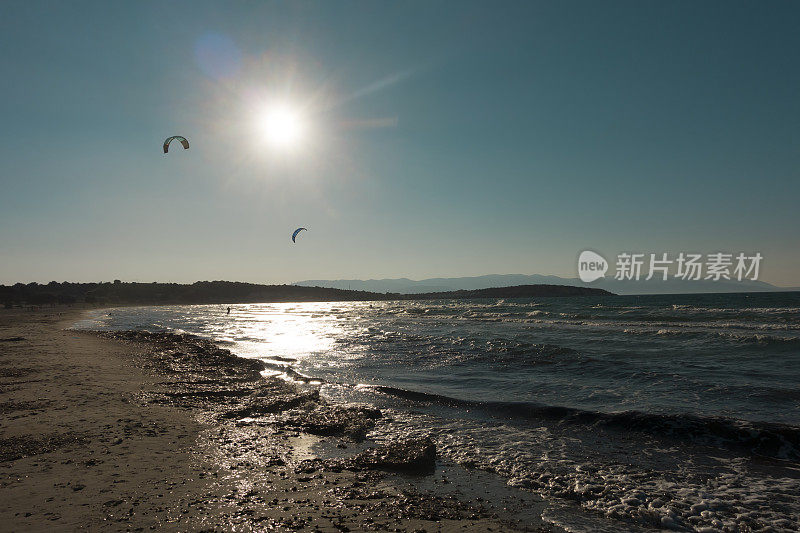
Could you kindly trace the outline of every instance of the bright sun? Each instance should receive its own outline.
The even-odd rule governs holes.
[[[299,144],[303,137],[305,132],[305,126],[301,115],[296,110],[289,106],[283,105],[269,108],[263,113],[259,119],[259,127],[263,135],[265,140],[275,147],[286,149],[292,148]]]

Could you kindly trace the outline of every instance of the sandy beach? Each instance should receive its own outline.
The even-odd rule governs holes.
[[[81,309],[55,308],[35,311],[5,310],[0,313],[0,403],[3,415],[0,431],[0,530],[23,531],[90,529],[125,530],[167,529],[176,530],[465,531],[551,531],[538,517],[543,504],[529,493],[506,487],[500,479],[478,471],[469,471],[436,458],[433,442],[423,439],[375,444],[364,437],[381,412],[357,406],[330,405],[311,387],[299,388],[280,380],[261,377],[261,362],[241,358],[193,336],[133,333],[98,334],[66,330],[80,317]]]

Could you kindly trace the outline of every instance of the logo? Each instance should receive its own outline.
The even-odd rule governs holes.
[[[624,252],[617,255],[613,278],[622,281],[657,280],[666,281],[670,279],[689,281],[706,280],[717,281],[724,280],[733,281],[758,280],[763,256],[759,252],[749,255],[744,252],[735,253],[725,252],[717,252],[708,254],[681,252],[676,256],[669,253],[642,253]],[[587,250],[580,253],[578,260],[578,271],[581,281],[589,283],[604,277],[609,268],[608,262],[600,254]]]
[[[580,253],[578,261],[578,271],[581,281],[588,283],[604,277],[608,269],[608,262],[600,255],[592,251],[587,250]]]

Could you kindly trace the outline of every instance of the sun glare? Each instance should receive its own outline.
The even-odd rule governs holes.
[[[303,138],[305,133],[305,125],[301,115],[297,110],[289,106],[283,105],[272,107],[266,110],[259,118],[259,127],[264,137],[264,140],[274,147],[286,149],[292,148],[298,145]]]

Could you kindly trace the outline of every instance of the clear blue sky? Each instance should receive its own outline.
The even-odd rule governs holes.
[[[104,280],[181,281],[220,279],[284,283],[309,278],[427,277],[510,273],[575,275],[577,254],[587,247],[613,257],[617,252],[762,252],[764,259],[761,279],[781,285],[800,285],[800,2],[462,2],[48,2],[4,0],[0,12],[0,283]],[[277,99],[302,110],[307,133],[301,144],[287,151],[263,144],[256,122],[261,108]],[[193,146],[162,154],[161,141],[170,134],[185,134]],[[293,246],[289,235],[298,225],[309,227]]]

